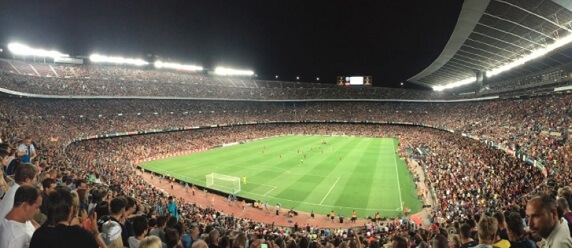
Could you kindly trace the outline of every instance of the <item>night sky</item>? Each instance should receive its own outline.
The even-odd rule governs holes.
[[[4,47],[10,42],[16,41],[38,48],[56,49],[74,56],[95,53],[143,58],[147,54],[155,54],[167,60],[213,68],[219,65],[255,71],[260,79],[272,79],[278,74],[280,80],[295,81],[295,76],[300,76],[302,81],[315,81],[318,76],[321,83],[335,83],[336,76],[347,75],[371,75],[375,86],[394,87],[424,69],[438,57],[447,42],[455,26],[462,4],[460,0],[446,0],[340,1],[255,0],[251,1],[228,0],[144,1],[112,0],[108,1],[81,0],[0,0],[0,44]],[[413,87],[406,83],[405,87]]]

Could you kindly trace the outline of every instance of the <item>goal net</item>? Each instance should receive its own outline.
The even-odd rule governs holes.
[[[229,193],[234,193],[234,194],[238,193],[241,189],[241,184],[240,179],[241,178],[222,174],[213,173],[206,175],[206,186],[209,188]]]

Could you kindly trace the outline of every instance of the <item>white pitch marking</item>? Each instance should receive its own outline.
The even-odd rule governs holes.
[[[399,200],[401,209],[399,210],[403,210],[403,203],[401,194],[401,190],[399,177],[397,165],[396,155],[394,153],[394,162],[397,178],[398,186],[399,196]],[[397,151],[395,149],[395,144],[392,140],[392,143],[393,151]]]
[[[269,193],[277,188],[278,187],[272,186],[274,188],[271,189],[262,196],[265,196]]]
[[[336,181],[331,187],[327,193],[324,197],[319,204],[320,206],[326,198],[330,193],[335,186],[338,182],[340,178],[339,176],[338,179]]]

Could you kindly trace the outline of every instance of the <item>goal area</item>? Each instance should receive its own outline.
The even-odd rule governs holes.
[[[206,175],[206,187],[228,193],[235,194],[241,191],[241,182],[239,177],[236,177],[222,174],[214,173]]]

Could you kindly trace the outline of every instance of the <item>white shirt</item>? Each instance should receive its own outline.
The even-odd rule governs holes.
[[[572,248],[572,240],[568,226],[566,221],[559,220],[560,223],[557,224],[550,234],[548,238],[542,239],[541,248]]]
[[[5,248],[25,248],[29,247],[30,241],[35,229],[33,225],[30,221],[23,223],[3,218],[0,222],[0,247]]]
[[[25,153],[26,155],[33,156],[34,152],[35,152],[35,148],[33,144],[30,144],[28,149],[28,146],[24,144],[20,144],[18,147],[18,151],[21,152]],[[29,151],[30,153],[27,152]]]
[[[14,202],[15,194],[20,185],[14,183],[14,185],[8,190],[3,199],[0,203],[0,220],[3,220],[8,213],[13,208]]]
[[[133,236],[131,236],[128,238],[129,248],[139,248],[140,242],[140,240],[138,240]]]

